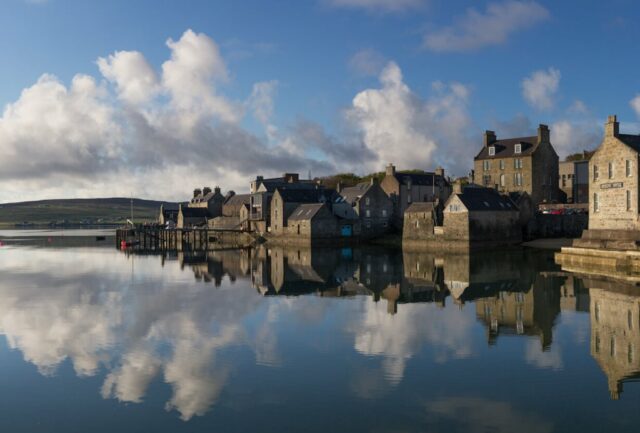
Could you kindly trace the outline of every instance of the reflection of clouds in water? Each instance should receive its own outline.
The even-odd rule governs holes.
[[[515,409],[510,403],[477,398],[455,397],[438,400],[428,404],[427,408],[429,423],[435,425],[433,431],[458,431],[476,433],[492,432],[501,433],[509,433],[513,432],[524,433],[543,433],[553,431],[553,424],[535,415]]]
[[[127,257],[98,249],[82,250],[16,250],[6,260],[0,261],[0,333],[5,335],[11,348],[20,350],[26,360],[36,365],[42,373],[53,374],[62,361],[69,359],[79,375],[95,375],[102,364],[109,369],[101,390],[102,397],[131,402],[142,402],[148,386],[155,377],[162,377],[173,389],[172,397],[166,404],[167,409],[176,409],[184,420],[205,413],[218,397],[228,377],[228,368],[217,361],[216,354],[223,347],[244,342],[253,348],[263,344],[247,340],[242,320],[257,309],[263,300],[249,287],[238,285],[229,288],[215,289],[210,285],[194,282],[192,271],[182,272],[178,266],[167,266],[159,274],[157,258],[136,258],[133,278]],[[275,333],[269,342],[274,353],[277,343]]]
[[[431,345],[436,362],[444,362],[451,358],[464,358],[471,355],[473,342],[471,331],[475,322],[472,316],[457,308],[441,309],[432,304],[401,304],[399,314],[389,315],[384,302],[373,303],[370,299],[363,299],[364,309],[361,321],[350,325],[351,332],[355,333],[355,349],[363,355],[383,356],[382,366],[387,380],[393,384],[399,383],[403,379],[406,363],[423,344]]]
[[[562,349],[560,343],[556,341],[548,350],[542,350],[538,339],[528,339],[525,349],[525,361],[529,364],[534,366],[537,368],[559,370],[563,368]]]

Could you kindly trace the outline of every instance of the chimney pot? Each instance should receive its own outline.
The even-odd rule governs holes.
[[[486,130],[484,134],[484,146],[486,147],[493,143],[497,141],[497,137],[494,131],[488,130]]]

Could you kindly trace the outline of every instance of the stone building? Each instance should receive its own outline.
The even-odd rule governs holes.
[[[560,201],[561,195],[558,187],[559,159],[550,141],[550,132],[548,126],[540,124],[537,136],[502,139],[498,140],[494,131],[485,131],[483,147],[474,159],[474,182],[490,188],[495,188],[503,193],[518,191],[524,191],[530,195],[535,206],[541,203],[551,203]]]
[[[204,207],[196,207],[184,206],[180,203],[178,214],[176,227],[181,229],[186,228],[206,226],[209,216],[209,210]]]
[[[340,237],[340,231],[339,218],[332,213],[327,203],[310,203],[299,205],[288,218],[285,234],[292,238],[301,241],[311,242],[312,240],[329,239]]]
[[[421,202],[417,203],[413,203],[405,210],[403,228],[403,242],[407,242],[426,241],[435,239],[437,227],[442,228],[442,211],[434,202]]]
[[[601,144],[589,162],[589,169],[591,181],[591,189],[589,221],[590,230],[608,229],[623,230],[640,230],[640,216],[638,202],[638,179],[639,175],[640,135],[619,134],[619,122],[615,116],[610,116],[605,126],[605,135]]]
[[[454,193],[444,205],[443,218],[443,236],[445,241],[457,241],[467,243],[471,246],[478,244],[486,245],[495,244],[516,244],[521,242],[522,234],[519,209],[507,196],[500,194],[492,188],[486,188],[475,186],[467,186],[459,193]]]
[[[203,189],[196,188],[192,198],[188,204],[188,208],[202,208],[207,209],[209,218],[213,218],[222,215],[222,206],[226,198],[221,193],[219,187],[215,187],[213,191],[208,187],[204,187]]]
[[[289,189],[285,187],[281,187],[276,189],[270,201],[270,211],[271,209],[269,232],[275,236],[288,235],[287,228],[288,219],[296,208],[302,204],[313,203],[327,203],[330,205],[334,200],[337,193],[333,190],[329,190],[319,187],[311,189]]]
[[[178,220],[179,206],[174,204],[167,203],[163,203],[160,207],[158,222],[161,226],[175,226]]]
[[[237,194],[233,191],[229,191],[226,195],[222,208],[222,215],[209,221],[209,225],[211,228],[239,230],[250,231],[249,217],[250,194]]]
[[[301,180],[298,173],[284,173],[281,177],[273,178],[265,178],[262,176],[258,176],[250,183],[250,201],[249,206],[250,214],[249,218],[252,230],[262,234],[266,233],[271,224],[270,220],[271,212],[270,206],[271,200],[277,188],[298,189],[314,189],[321,187],[311,180]]]
[[[385,176],[380,184],[382,188],[392,201],[394,208],[392,223],[396,228],[401,229],[403,223],[405,210],[414,202],[431,202],[437,199],[444,203],[452,192],[451,185],[446,177],[442,168],[437,168],[435,172],[413,173],[398,172],[393,164],[389,164],[386,168]]]
[[[589,161],[586,159],[577,161],[565,161],[559,163],[559,188],[566,196],[566,203],[588,203],[588,191],[589,184],[588,167]]]
[[[391,217],[393,212],[393,203],[378,183],[373,179],[369,182],[364,182],[352,187],[342,188],[338,186],[338,192],[342,199],[338,203],[334,203],[334,213],[338,216],[346,219],[355,218],[359,220],[361,224],[361,235],[367,237],[371,237],[383,234],[389,230]]]

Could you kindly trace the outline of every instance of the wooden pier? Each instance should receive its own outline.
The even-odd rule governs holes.
[[[217,249],[222,245],[228,245],[244,246],[249,245],[257,241],[258,237],[245,231],[238,229],[189,228],[183,229],[169,229],[153,226],[138,226],[134,227],[116,229],[116,245],[117,249],[128,248],[144,251],[207,251],[213,249]]]

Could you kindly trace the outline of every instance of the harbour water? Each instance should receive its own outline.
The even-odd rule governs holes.
[[[95,233],[0,233],[0,431],[15,432],[297,432],[563,432],[638,431],[640,420],[640,288],[613,281],[603,282],[562,271],[554,262],[553,251],[526,248],[458,254],[443,251],[415,252],[384,248],[321,249],[258,247],[253,249],[149,255],[118,251],[109,239],[98,243]]]

